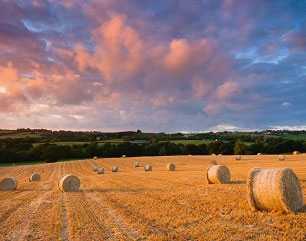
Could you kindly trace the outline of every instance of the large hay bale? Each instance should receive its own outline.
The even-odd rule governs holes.
[[[248,178],[248,200],[250,207],[254,210],[264,210],[268,211],[275,210],[287,212],[296,212],[300,210],[303,206],[303,195],[301,187],[298,178],[292,170],[288,168],[273,168],[267,169],[255,168],[250,171]]]
[[[146,164],[144,167],[145,172],[152,171],[152,166],[150,164]]]
[[[35,181],[40,181],[41,179],[41,178],[40,174],[36,173],[33,173],[30,177],[30,179],[29,177],[30,182]]]
[[[284,161],[286,157],[283,155],[278,155],[278,160],[280,161]]]
[[[119,171],[119,167],[117,166],[112,166],[112,172],[118,172]]]
[[[0,182],[0,191],[6,191],[15,190],[17,187],[17,180],[15,178],[11,177],[5,177],[7,178],[3,178]]]
[[[75,192],[79,191],[80,185],[80,179],[76,176],[69,174],[61,178],[61,180],[59,182],[59,189],[63,192]]]
[[[237,160],[241,160],[242,159],[241,155],[238,155],[234,158]]]
[[[103,167],[101,167],[97,168],[97,172],[96,170],[97,174],[104,174],[104,170],[105,171]]]
[[[134,168],[140,167],[140,162],[139,161],[135,161],[134,164]]]
[[[209,167],[208,167],[206,175],[208,183],[211,184],[222,184],[229,183],[231,178],[230,170],[225,166],[221,165],[213,165]]]
[[[167,166],[167,170],[170,171],[175,171],[176,167],[174,163],[168,163]]]

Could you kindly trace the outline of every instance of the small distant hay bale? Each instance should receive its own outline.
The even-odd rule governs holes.
[[[263,154],[261,153],[257,153],[258,156]]]
[[[104,174],[105,169],[102,167],[97,168],[97,172],[96,170],[97,174]]]
[[[5,177],[7,178],[3,178],[0,182],[0,191],[7,191],[16,190],[17,186],[17,180],[15,178],[11,177]]]
[[[218,153],[218,156],[222,156],[221,152],[219,155]]]
[[[231,178],[230,170],[225,166],[221,165],[213,165],[209,167],[208,167],[206,175],[208,183],[211,184],[225,184],[230,182]]]
[[[174,163],[168,163],[167,166],[167,170],[170,171],[175,171],[176,167]]]
[[[145,172],[152,171],[152,166],[150,164],[146,164],[144,167]]]
[[[253,211],[258,210],[273,211],[271,210],[280,211],[287,212],[287,213],[299,211],[304,205],[303,200],[303,195],[301,187],[298,179],[294,172],[289,168],[271,168],[269,169],[255,168],[250,171],[247,182],[248,186],[248,200],[249,204]]]
[[[138,161],[134,161],[134,168],[140,167],[140,162]]]
[[[41,178],[40,174],[36,173],[33,173],[30,177],[30,179],[29,177],[30,182],[35,181],[40,181],[41,179]]]
[[[112,166],[112,172],[118,172],[119,171],[119,167],[117,166]]]
[[[59,182],[59,189],[63,192],[75,192],[79,191],[80,185],[80,179],[76,176],[69,174],[62,177],[62,178]]]
[[[126,156],[127,155],[122,155],[122,158],[125,158]]]
[[[98,172],[96,171],[100,168],[98,166],[94,165],[93,167],[93,171],[96,172]]]
[[[213,156],[216,156],[216,154],[214,153],[210,154]]]
[[[99,158],[96,156],[93,157],[94,161],[95,160]]]
[[[210,161],[208,162],[208,166],[217,165],[218,165],[217,161],[215,160]]]
[[[299,151],[295,151],[294,150],[293,155],[297,155],[301,153]]]
[[[238,155],[234,158],[237,160],[241,160],[242,158],[242,156],[240,155]]]
[[[284,161],[286,159],[285,155],[278,155],[278,160],[280,161]]]

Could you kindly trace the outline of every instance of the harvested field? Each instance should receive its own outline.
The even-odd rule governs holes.
[[[162,157],[140,157],[136,159],[143,163],[150,163],[154,170],[150,173],[145,173],[142,168],[133,168],[134,158],[111,158],[96,159],[94,163],[105,168],[105,175],[97,175],[92,170],[92,160],[75,161],[49,164],[0,168],[0,178],[11,176],[16,178],[19,184],[16,191],[0,191],[0,240],[40,240],[44,241],[65,240],[87,241],[92,240],[238,240],[306,240],[306,206],[297,214],[285,214],[280,212],[252,211],[248,204],[246,183],[248,173],[253,167],[272,168],[289,167],[296,173],[300,181],[306,202],[306,154],[288,155],[284,161],[278,161],[278,156],[242,156],[242,160],[236,160],[234,156],[184,156]],[[231,173],[231,182],[227,184],[208,185],[205,179],[205,171],[212,160],[228,167]],[[66,173],[78,176],[81,181],[80,192],[62,193],[58,188],[58,182]],[[41,182],[29,182],[29,177],[33,172],[41,173]],[[176,172],[169,172],[165,167],[170,162],[176,164]],[[118,166],[120,171],[112,174],[112,166]]]

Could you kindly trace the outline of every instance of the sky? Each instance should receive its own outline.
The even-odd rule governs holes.
[[[0,128],[34,128],[115,131],[140,129],[144,131],[165,132],[192,132],[214,130],[306,129],[306,0],[142,0],[0,0]]]

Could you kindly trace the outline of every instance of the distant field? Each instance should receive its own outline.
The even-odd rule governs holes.
[[[71,141],[63,142],[65,141],[62,141],[58,142],[49,142],[49,144],[64,145],[71,145],[69,146],[76,145],[80,145],[89,144],[92,142],[80,141]],[[103,145],[101,144],[109,143],[116,144],[125,142],[123,141],[125,140],[117,139],[110,139],[112,140],[98,141],[97,142],[97,143]],[[43,144],[45,143],[35,143],[34,146]]]
[[[302,141],[300,140],[304,141],[302,140],[306,141],[306,134],[285,134],[281,136],[281,137],[292,140],[295,140]]]
[[[185,144],[183,145],[189,144],[193,144],[197,145],[202,144],[206,144],[210,142],[209,140],[171,140],[170,142],[177,144]],[[75,141],[73,142],[64,142],[60,141],[62,142],[50,142],[50,144],[65,145],[70,145],[70,146],[74,145],[78,145],[89,144],[90,142]],[[101,144],[110,143],[115,144],[127,142],[121,139],[110,139],[112,140],[97,141],[97,143]],[[33,145],[39,145],[44,143],[36,143]],[[167,142],[165,141],[160,141],[163,142]]]
[[[208,140],[172,140],[169,142],[172,142],[176,144],[185,144],[183,145],[190,144],[198,145],[203,144],[207,144],[212,141]]]
[[[285,161],[278,161],[278,157],[273,155],[251,156],[242,156],[242,161],[236,161],[233,156],[191,156],[119,158],[106,158],[95,160],[97,165],[105,167],[106,171],[105,175],[98,175],[92,171],[93,160],[76,161],[47,164],[0,168],[0,177],[7,176],[15,176],[18,181],[18,190],[10,192],[0,192],[0,240],[26,240],[30,241],[39,240],[47,241],[62,240],[80,240],[84,241],[99,240],[145,240],[156,241],[177,240],[181,241],[192,240],[222,240],[227,241],[248,240],[259,241],[270,240],[305,241],[306,233],[306,205],[302,212],[295,214],[284,214],[277,212],[252,212],[247,202],[246,195],[246,180],[248,171],[254,167],[291,167],[299,177],[306,201],[306,155],[294,155],[289,155]],[[208,185],[205,180],[205,170],[213,159],[228,166],[231,171],[233,183],[220,185]],[[64,175],[70,173],[77,175],[81,181],[81,191],[74,193],[63,193],[58,190],[58,180]],[[144,172],[143,167],[133,169],[133,162],[136,158],[143,165],[149,163],[154,167],[152,172]],[[32,172],[40,172],[43,179],[39,182],[29,182],[28,178]],[[169,173],[165,168],[168,162],[176,163],[177,171]],[[113,165],[119,166],[119,172],[113,174],[110,170]]]
[[[24,138],[29,137],[33,138],[37,138],[41,137],[40,135],[32,133],[1,133],[0,131],[0,139],[13,138],[13,139]]]

